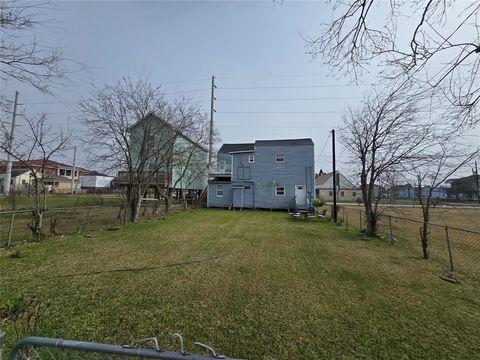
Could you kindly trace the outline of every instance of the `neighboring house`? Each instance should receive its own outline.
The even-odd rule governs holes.
[[[109,189],[112,181],[114,177],[109,175],[103,174],[93,171],[86,175],[81,176],[80,181],[80,185],[82,189]]]
[[[417,197],[417,189],[409,183],[405,184],[403,184],[392,186],[388,191],[389,196],[394,197],[392,198],[409,199],[413,199]]]
[[[141,154],[142,145],[146,147],[154,156],[149,155],[150,163],[150,169],[158,169],[157,173],[152,180],[149,186],[153,188],[167,188],[176,192],[178,197],[182,191],[189,193],[199,193],[207,187],[208,173],[208,149],[199,144],[153,113],[151,113],[144,118],[136,122],[129,128],[133,162],[135,163]],[[128,186],[128,172],[120,171],[114,182],[115,187]],[[147,128],[148,134],[144,135]]]
[[[72,179],[65,176],[53,174],[47,174],[44,178],[43,182],[47,191],[55,193],[71,193],[72,187]],[[80,180],[74,179],[73,190],[75,191],[79,189]]]
[[[397,185],[391,187],[387,192],[389,196],[398,199],[416,199],[418,196],[418,187],[414,186],[409,183],[405,184]],[[437,187],[432,190],[431,198],[436,199],[442,199],[447,198],[448,194],[447,193],[447,189],[444,187]],[[421,197],[425,199],[428,195],[430,190],[430,186],[423,186],[421,189]]]
[[[70,165],[51,160],[48,160],[44,162],[45,174],[54,175],[58,175],[66,177],[71,179],[72,177],[73,165]],[[42,169],[43,159],[34,159],[27,162],[31,167],[38,172]],[[86,169],[76,166],[75,169],[75,179],[79,180],[80,176],[88,174],[90,171]],[[12,161],[12,169],[20,169],[25,168],[25,163],[18,161]],[[0,173],[4,174],[6,171],[6,161],[0,162]]]
[[[447,180],[446,183],[449,185],[448,194],[450,198],[466,200],[479,200],[479,190],[476,175],[471,175],[469,176],[460,178],[452,179]]]
[[[30,170],[28,169],[16,168],[12,170],[10,183],[12,191],[28,191],[31,183]],[[0,193],[4,193],[4,186],[5,172],[0,175]]]
[[[224,144],[218,152],[218,168],[216,173],[210,175],[207,205],[209,207],[262,209],[308,209],[312,207],[314,196],[314,145],[312,139],[290,139],[288,140],[258,140],[254,143],[242,144]]]
[[[362,198],[361,190],[353,185],[351,181],[346,178],[343,174],[338,171],[337,172],[336,184],[337,188],[337,201],[355,201]],[[316,197],[321,198],[327,201],[333,201],[333,172],[327,173],[321,173],[315,178],[315,185]]]

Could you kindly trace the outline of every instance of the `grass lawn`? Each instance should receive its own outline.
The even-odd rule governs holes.
[[[38,335],[124,344],[143,337],[156,336],[167,346],[173,343],[162,339],[176,330],[185,336],[189,349],[194,341],[201,341],[230,356],[251,359],[372,359],[420,359],[474,359],[480,355],[480,282],[466,277],[459,285],[440,281],[441,267],[433,261],[422,261],[417,251],[403,244],[393,247],[378,240],[362,240],[359,234],[323,221],[293,221],[285,213],[241,211],[197,210],[138,225],[128,225],[115,232],[93,232],[90,237],[72,236],[21,246],[21,258],[10,258],[7,251],[0,251],[0,304],[23,294],[51,304]],[[2,329],[10,334],[9,346],[14,335],[11,322],[7,320]]]
[[[78,206],[108,205],[116,205],[122,203],[122,199],[118,196],[107,195],[109,196],[98,196],[87,194],[77,195],[66,194],[64,195],[47,195],[47,204],[49,208],[58,208]],[[13,209],[15,203],[16,209],[28,209],[33,207],[33,197],[23,196],[16,195],[14,200],[12,196],[0,196],[0,211]]]

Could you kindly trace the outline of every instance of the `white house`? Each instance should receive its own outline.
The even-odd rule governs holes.
[[[92,172],[87,175],[82,175],[80,179],[81,189],[106,189],[110,188],[110,184],[114,177],[96,172]]]

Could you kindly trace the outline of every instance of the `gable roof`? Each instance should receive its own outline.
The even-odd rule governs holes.
[[[226,153],[242,151],[253,151],[254,149],[254,143],[238,143],[234,144],[223,144],[219,150],[218,149],[218,153]]]
[[[316,188],[327,189],[333,189],[333,172],[329,172],[331,173],[325,173],[321,175],[318,176],[315,180],[315,186]],[[339,184],[338,184],[340,189],[355,189],[356,187],[342,174],[338,171],[337,172],[339,180]]]
[[[11,177],[13,178],[19,176],[24,174],[31,171],[27,168],[15,168],[17,169],[12,169],[11,173]]]
[[[314,144],[311,138],[303,138],[301,139],[292,139],[270,140],[258,140],[255,142],[255,146],[285,146],[306,145],[314,145]]]
[[[191,138],[175,128],[174,126],[156,114],[152,111],[153,112],[148,113],[145,117],[136,121],[131,125],[128,128],[128,130],[133,129],[131,128],[135,127],[143,121],[151,117],[161,122],[172,129],[177,135],[179,135],[191,143],[195,145],[205,152],[209,152],[207,148],[191,139]]]

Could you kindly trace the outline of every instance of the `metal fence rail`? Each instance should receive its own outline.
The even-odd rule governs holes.
[[[193,346],[209,355],[203,355],[196,353],[188,353],[183,347],[183,338],[178,334],[171,334],[179,339],[180,348],[178,352],[165,350],[161,348],[156,338],[151,338],[140,340],[136,344],[150,341],[154,343],[155,347],[149,349],[136,347],[129,345],[117,345],[87,342],[72,340],[38,337],[27,337],[14,344],[9,354],[8,360],[31,359],[96,359],[135,359],[139,358],[146,359],[179,360],[210,360],[214,359],[237,360],[216,353],[212,348],[196,341]]]
[[[428,235],[429,259],[440,264],[441,270],[444,275],[449,275],[454,273],[461,277],[467,277],[480,278],[480,232],[436,224],[427,223]],[[421,228],[424,226],[422,221],[384,214],[380,214],[377,221],[377,234],[383,239],[389,243],[394,244],[403,244],[415,250],[422,257]],[[347,226],[360,230],[364,229],[366,217],[363,210],[345,206],[341,206],[338,212],[338,220]]]

